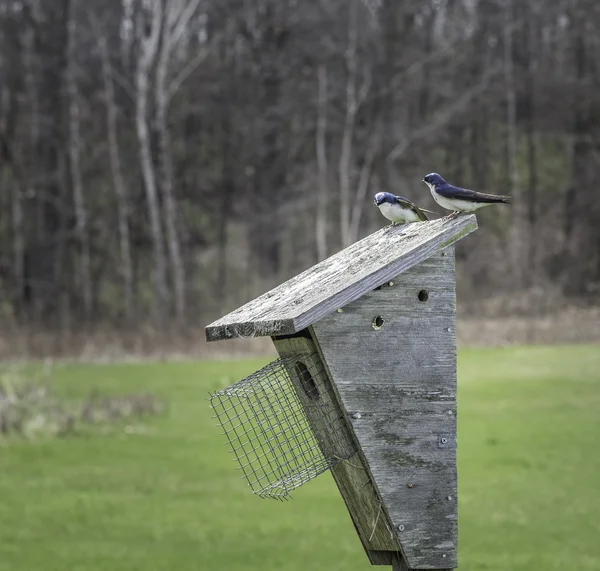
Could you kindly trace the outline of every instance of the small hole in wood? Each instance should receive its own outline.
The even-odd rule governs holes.
[[[298,361],[295,366],[295,372],[299,379],[303,389],[307,396],[312,400],[318,400],[320,396],[315,382],[310,372],[304,363]]]
[[[425,289],[419,291],[418,296],[419,301],[424,302],[428,300],[429,295],[427,291],[427,290],[423,290]]]
[[[373,321],[372,325],[373,329],[377,330],[381,328],[384,324],[384,320],[383,317],[379,316],[376,316]]]

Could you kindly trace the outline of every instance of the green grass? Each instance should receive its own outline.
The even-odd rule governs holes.
[[[86,394],[93,385],[108,393],[148,390],[169,400],[168,413],[127,430],[124,425],[68,438],[0,441],[0,571],[172,570],[285,571],[313,569],[355,571],[371,569],[330,475],[322,476],[298,490],[292,501],[280,503],[251,496],[215,427],[205,398],[209,391],[226,386],[258,368],[264,361],[125,365],[63,365],[54,372],[58,389],[71,398]],[[573,346],[461,351],[459,358],[459,458],[460,570],[599,570],[600,562],[600,347]]]

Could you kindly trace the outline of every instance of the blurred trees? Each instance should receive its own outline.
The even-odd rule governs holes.
[[[600,168],[600,5],[593,0],[321,0],[307,4],[292,0],[85,0],[0,0],[0,283],[2,316],[15,322],[72,330],[101,321],[133,325],[153,317],[155,323],[200,323],[332,253],[386,222],[371,205],[371,195],[382,189],[409,197],[425,207],[434,207],[421,177],[434,169],[456,184],[515,196],[512,207],[491,207],[480,214],[481,230],[459,250],[461,286],[478,296],[552,285],[568,296],[597,296],[600,279],[600,203],[594,183]]]

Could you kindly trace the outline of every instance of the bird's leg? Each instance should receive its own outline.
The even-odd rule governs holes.
[[[460,213],[460,211],[455,211],[451,213],[443,218],[445,220],[451,220],[456,218]]]

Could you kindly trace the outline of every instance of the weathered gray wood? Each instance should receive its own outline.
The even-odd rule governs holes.
[[[392,567],[392,571],[409,571],[409,570],[404,559],[398,554],[393,554],[392,557],[391,561]]]
[[[392,571],[411,571],[406,565],[404,560],[401,555],[397,553],[392,555],[391,558]],[[439,571],[453,571],[450,569],[445,569]]]
[[[454,249],[450,247],[392,279],[393,286],[388,285],[367,294],[314,324],[311,329],[334,384],[335,394],[346,411],[375,487],[384,504],[410,569],[447,569],[456,567],[457,527],[456,432],[456,387]],[[374,329],[372,323],[378,315],[384,319],[382,328]],[[418,295],[421,290],[427,290],[428,301],[420,301]]]
[[[353,520],[356,530],[360,537],[368,556],[372,559],[370,551],[388,551],[399,550],[399,546],[384,506],[370,480],[370,476],[364,466],[364,461],[361,454],[357,453],[348,460],[333,467],[331,471]]]
[[[369,551],[367,552],[370,561],[372,565],[383,565],[388,566],[392,565],[392,551]],[[401,554],[397,555],[401,558]]]
[[[304,329],[337,309],[359,298],[365,293],[409,269],[476,229],[478,224],[474,215],[465,215],[452,220],[437,220],[382,229],[345,249],[209,325],[204,330],[208,341],[238,337],[273,336],[292,334]]]
[[[369,558],[373,564],[391,565],[390,553],[400,548],[386,512],[370,481],[369,475],[364,466],[364,460],[357,451],[350,458],[334,466],[331,471],[350,513],[353,522]],[[325,415],[331,418],[345,418],[330,380],[318,354],[316,347],[311,339],[304,337],[273,339],[280,357],[305,363],[323,371],[322,381],[327,384],[325,391],[319,383],[319,399],[318,403],[321,408],[318,415],[314,414],[313,404],[306,401],[298,379],[293,370],[289,371],[310,423],[325,454],[345,454],[346,448],[335,449],[339,444],[339,438],[324,438],[323,409],[330,408],[330,413]],[[343,426],[345,440],[353,443],[353,448],[357,447],[347,419]]]

